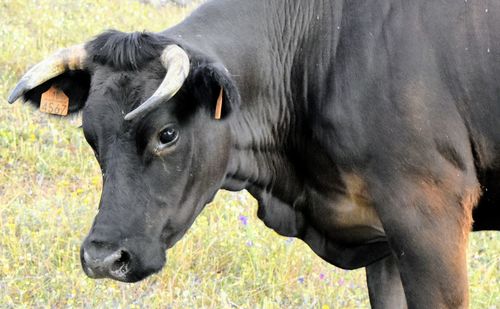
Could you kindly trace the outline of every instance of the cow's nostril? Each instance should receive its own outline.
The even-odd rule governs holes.
[[[102,246],[106,246],[106,244],[99,243],[99,248],[96,248],[96,243],[92,242],[90,251],[83,248],[82,247],[81,254],[82,265],[87,275],[93,278],[100,278],[107,277],[124,281],[131,269],[132,259],[132,255],[128,250],[121,248],[110,254],[106,254],[106,249],[102,250]]]
[[[111,258],[109,261],[109,273],[116,277],[123,277],[127,274],[129,270],[129,266],[131,258],[130,253],[124,249],[120,249],[111,255],[109,258]]]

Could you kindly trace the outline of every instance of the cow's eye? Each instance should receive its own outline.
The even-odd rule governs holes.
[[[168,126],[159,132],[159,140],[162,145],[162,146],[166,146],[170,145],[176,141],[178,137],[178,133],[177,129],[173,126]]]

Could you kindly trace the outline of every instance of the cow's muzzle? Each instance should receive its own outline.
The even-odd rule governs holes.
[[[145,248],[137,248],[127,247],[125,243],[119,246],[112,245],[108,242],[98,241],[94,240],[90,237],[85,240],[80,251],[80,256],[82,267],[87,276],[95,279],[108,278],[124,282],[135,282],[143,279],[151,274],[160,270],[163,266],[165,262],[165,256],[164,251],[161,255],[157,250],[149,250]]]
[[[82,247],[81,252],[81,261],[83,269],[88,276],[95,279],[102,278],[110,278],[122,281],[127,281],[127,275],[131,269],[131,254],[126,249],[122,248],[115,251],[106,256],[93,256]]]

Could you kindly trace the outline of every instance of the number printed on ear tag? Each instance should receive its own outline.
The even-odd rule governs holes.
[[[40,111],[45,113],[58,115],[65,116],[68,114],[69,102],[69,98],[63,92],[53,86],[41,95],[40,106]]]

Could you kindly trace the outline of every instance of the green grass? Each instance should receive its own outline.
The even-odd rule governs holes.
[[[134,1],[94,0],[76,1],[64,0],[42,1],[1,0],[0,5],[0,307],[137,307],[188,308],[199,307],[226,308],[234,306],[248,308],[320,308],[326,305],[332,308],[367,308],[368,301],[363,270],[343,271],[327,264],[316,256],[300,241],[281,237],[265,227],[255,216],[256,203],[249,195],[221,192],[215,201],[205,209],[187,235],[168,254],[168,261],[163,271],[137,284],[125,284],[107,280],[95,281],[87,278],[80,268],[79,245],[89,229],[96,211],[101,188],[100,171],[89,147],[84,140],[77,118],[59,119],[41,114],[21,104],[9,106],[6,101],[8,92],[26,69],[58,48],[82,42],[106,29],[113,28],[125,31],[142,30],[159,31],[181,20],[190,10],[170,6],[157,8]],[[500,304],[500,233],[483,233],[472,236],[469,254],[472,308],[491,308]],[[238,218],[241,214],[249,217],[248,226],[243,226]]]

